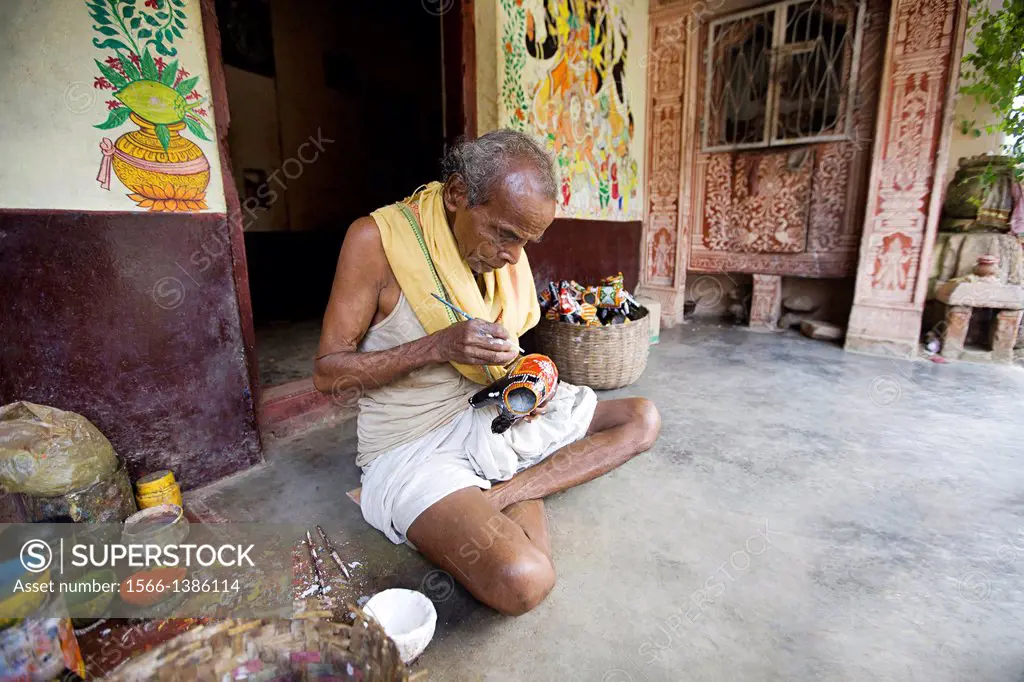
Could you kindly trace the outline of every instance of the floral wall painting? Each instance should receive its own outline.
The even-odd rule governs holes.
[[[94,60],[98,75],[94,75],[93,88],[110,96],[105,101],[105,119],[93,126],[104,131],[128,130],[113,140],[105,136],[99,141],[100,169],[96,179],[103,190],[112,190],[114,175],[127,190],[127,197],[139,207],[153,211],[177,211],[192,212],[207,209],[206,194],[211,175],[210,162],[201,147],[189,137],[210,143],[213,129],[209,119],[209,101],[199,92],[200,76],[192,75],[179,56],[178,46],[190,31],[186,0],[86,0],[85,4],[94,29],[93,46],[101,52]]]
[[[561,183],[557,212],[560,217],[618,220],[639,220],[642,216],[642,165],[645,79],[642,60],[646,53],[647,3],[640,0],[501,0],[498,20],[499,124],[535,134],[544,142],[556,161]]]

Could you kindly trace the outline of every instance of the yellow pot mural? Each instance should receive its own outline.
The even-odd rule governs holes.
[[[191,76],[176,59],[175,41],[183,38],[187,21],[185,0],[85,0],[98,37],[92,39],[95,47],[110,51],[103,61],[94,60],[102,76],[96,77],[93,86],[99,90],[111,90],[114,98],[107,101],[108,119],[95,128],[111,130],[131,121],[137,128],[113,140],[105,137],[100,141],[101,163],[97,179],[102,188],[110,191],[112,173],[130,190],[128,197],[140,207],[155,211],[198,211],[208,208],[205,198],[210,179],[210,163],[200,146],[181,134],[186,131],[198,140],[211,141],[204,130],[212,131],[203,105],[204,97],[195,89],[200,78]]]
[[[129,118],[140,128],[122,135],[113,144],[109,138],[103,138],[100,147],[104,155],[98,179],[104,189],[110,189],[110,169],[131,192],[128,196],[140,206],[155,211],[195,211],[206,209],[205,196],[210,177],[210,165],[205,155],[198,145],[180,135],[180,131],[186,127],[184,123],[168,124],[169,142],[165,151],[155,131],[156,125],[132,113]]]

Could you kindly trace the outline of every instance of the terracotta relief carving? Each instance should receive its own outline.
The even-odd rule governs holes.
[[[774,216],[785,215],[787,223],[783,233],[789,238],[775,243],[767,234],[751,235],[766,226],[750,228],[751,214],[736,214],[734,204],[741,189],[736,184],[740,175],[734,170],[732,158],[745,158],[750,152],[701,153],[697,155],[697,180],[704,191],[696,213],[703,216],[703,224],[690,235],[689,270],[709,272],[741,272],[818,277],[837,277],[853,275],[856,270],[865,209],[866,182],[869,174],[880,82],[889,14],[886,0],[869,0],[865,9],[865,22],[850,140],[779,149],[783,159],[794,149],[805,149],[813,153],[808,163],[809,178],[793,174],[780,188],[786,200],[773,203]],[[705,73],[700,69],[698,101],[704,101]],[[803,207],[797,208],[797,196],[810,197]]]
[[[754,274],[753,279],[753,291],[750,316],[750,324],[751,328],[776,329],[781,315],[782,287],[782,280],[780,276]]]
[[[870,288],[880,300],[912,304],[917,284],[920,246],[924,239],[942,121],[949,67],[955,0],[903,0],[897,3],[898,21],[887,114],[892,122],[882,148],[872,213],[865,238],[878,245],[868,257],[872,259],[860,274],[859,298]]]
[[[882,74],[883,102],[878,111],[888,123],[869,182],[869,198],[863,238],[870,247],[864,250],[858,271],[855,299],[845,347],[865,352],[912,356],[917,350],[924,293],[923,268],[938,222],[938,205],[932,200],[944,173],[948,151],[948,137],[944,137],[944,117],[952,103],[956,67],[961,56],[965,19],[960,0],[893,0],[894,30],[889,47],[891,56]],[[952,348],[957,346],[956,333],[947,333],[947,344]],[[955,314],[948,321],[952,327],[967,320]]]
[[[710,201],[705,212],[705,230],[704,243],[710,250],[761,253],[798,253],[804,251],[807,239],[807,223],[811,197],[811,181],[814,164],[814,149],[803,148],[755,154],[720,155],[711,163],[717,168],[732,156],[731,183],[726,179],[709,193]],[[722,196],[722,203],[715,200],[731,184],[731,196]]]
[[[875,256],[871,275],[874,287],[888,291],[906,290],[909,281],[914,247],[912,238],[902,233],[896,233],[883,238],[875,249]]]
[[[650,146],[648,150],[648,205],[645,256],[642,284],[664,287],[671,287],[676,284],[676,266],[678,250],[680,177],[682,161],[684,59],[688,36],[686,16],[653,22],[649,61],[651,68],[649,86],[651,94],[650,110]]]

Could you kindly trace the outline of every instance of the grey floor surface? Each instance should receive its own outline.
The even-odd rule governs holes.
[[[226,519],[273,518],[281,522],[320,523],[341,539],[346,559],[361,561],[355,591],[365,595],[393,585],[421,590],[435,601],[439,617],[436,638],[413,670],[427,669],[430,680],[598,680],[605,682],[672,680],[909,680],[1024,681],[1024,368],[900,361],[855,355],[793,334],[765,335],[736,329],[686,325],[664,333],[640,382],[604,397],[639,394],[654,400],[663,414],[663,434],[654,449],[601,479],[548,499],[558,585],[539,609],[519,618],[503,618],[481,605],[407,546],[394,546],[365,523],[344,492],[358,485],[352,423],[278,444],[265,465],[197,492],[191,498]]]

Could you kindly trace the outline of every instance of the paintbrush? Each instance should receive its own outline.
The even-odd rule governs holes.
[[[445,300],[433,292],[431,294],[434,298],[447,307],[467,320],[473,320],[479,318],[474,318],[464,311],[456,306]],[[526,353],[522,347],[517,345],[516,348],[518,349],[519,353],[525,355]]]
[[[319,566],[316,550],[310,533],[307,529],[306,534],[307,547],[309,547],[310,555],[316,581],[318,585],[318,594],[324,594],[325,582]]]
[[[320,525],[317,525],[316,528],[320,536],[324,542],[329,552],[331,557],[343,574],[346,580],[351,580],[350,574],[347,568],[340,558],[332,543]]]

